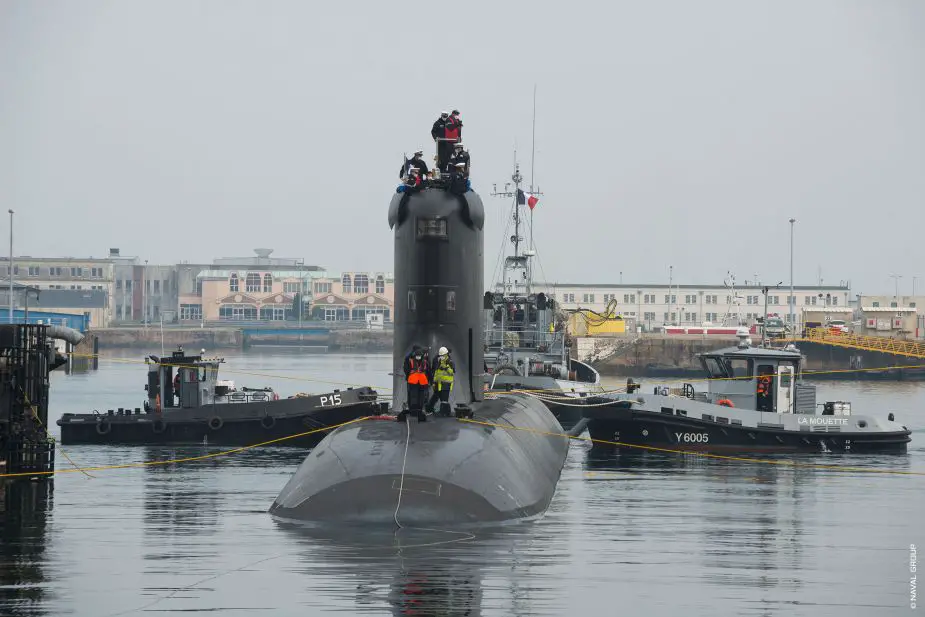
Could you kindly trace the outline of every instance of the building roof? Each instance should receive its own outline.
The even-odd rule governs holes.
[[[862,307],[860,311],[865,312],[898,313],[896,312],[909,313],[916,313],[918,308],[912,307],[879,307],[869,306],[867,307]]]
[[[805,306],[800,307],[802,312],[834,313],[842,313],[846,314],[853,313],[855,309],[848,307],[835,307]]]
[[[296,270],[281,270],[266,267],[255,271],[271,273],[275,278],[292,278],[296,279],[301,278],[309,279],[316,278],[323,278],[328,276],[325,271],[314,271],[306,270],[302,271]],[[246,272],[246,269],[223,269],[221,270],[205,270],[201,271],[197,274],[197,278],[218,279],[225,279],[230,278],[232,273]]]
[[[533,282],[533,288],[562,288],[569,287],[580,288],[623,289],[629,290],[638,289],[669,289],[667,283],[643,283],[639,284],[617,283]],[[672,284],[670,289],[693,290],[707,289],[730,292],[732,290],[723,284]],[[803,286],[794,285],[793,290],[802,292],[811,291],[815,292],[824,291],[849,292],[851,287],[835,285]],[[735,286],[735,291],[751,290],[760,292],[764,285],[744,285],[740,284]],[[772,287],[772,291],[777,294],[789,292],[790,286],[781,286],[776,288]]]

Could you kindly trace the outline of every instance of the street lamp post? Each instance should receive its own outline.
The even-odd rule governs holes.
[[[143,306],[143,324],[144,328],[147,328],[148,313],[147,292],[147,281],[146,277],[148,260],[144,260],[144,267],[142,275]]]
[[[891,274],[890,277],[894,278],[895,286],[895,294],[894,296],[896,300],[898,307],[899,305],[899,297],[898,293],[899,289],[899,281],[902,277],[902,275]]]
[[[13,315],[14,311],[14,271],[13,248],[13,218],[14,210],[10,209],[8,210],[10,217],[10,242],[9,265],[9,276],[10,280],[9,285],[9,308],[8,321],[12,324],[14,319]]]
[[[304,298],[304,257],[299,262],[299,266],[300,278],[299,276],[300,285],[298,295],[299,300],[298,313],[298,324],[300,331],[300,341],[302,333],[301,332],[303,316]]]
[[[789,218],[790,228],[790,295],[788,300],[789,310],[789,317],[791,333],[795,335],[796,327],[794,319],[795,304],[793,274],[793,267],[794,261],[793,257],[794,243],[794,224],[796,220],[795,218]]]

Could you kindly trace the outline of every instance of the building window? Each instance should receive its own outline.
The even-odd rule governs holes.
[[[687,294],[689,295],[685,295],[685,303],[688,304],[694,304],[697,302],[696,295],[695,295]]]
[[[833,306],[837,306],[838,304],[838,298],[834,296],[831,299],[831,305]]]
[[[291,306],[262,306],[259,312],[261,321],[284,321],[289,317],[291,317],[293,312]]]
[[[248,272],[246,276],[245,283],[245,292],[258,293],[261,291],[261,277],[259,273],[253,272]]]
[[[624,294],[624,302],[627,303],[631,304],[635,304],[635,294]]]
[[[667,304],[671,303],[671,297],[668,293],[667,295],[666,293],[664,302]]]
[[[145,292],[150,294],[151,290],[151,279],[146,279],[145,282]]]
[[[367,274],[356,274],[354,280],[354,293],[359,294],[365,294],[369,292],[369,282]]]
[[[377,275],[375,282],[375,294],[385,294],[385,283],[383,275]]]
[[[898,306],[897,302],[891,302],[890,305],[891,308],[897,308]]]
[[[291,294],[298,293],[300,287],[298,282],[283,282],[283,292]]]
[[[202,304],[180,304],[180,314],[179,319],[181,320],[198,321],[202,319]]]
[[[872,304],[873,307],[879,307],[880,305],[879,301],[874,301]]]
[[[657,318],[656,317],[654,312],[645,312],[644,315],[644,319],[647,321],[653,321]]]
[[[273,278],[271,274],[265,273],[263,277],[263,293],[272,293],[273,287]]]
[[[154,280],[153,283],[153,290],[155,294],[159,294],[160,292],[160,280]]]
[[[91,278],[102,278],[103,276],[103,268],[101,267],[94,267],[92,268],[91,269]]]
[[[673,304],[677,302],[677,296],[673,294],[670,297],[670,302]]]
[[[36,277],[39,276],[39,266],[29,266],[28,269],[28,276],[32,277]]]
[[[351,319],[356,320],[366,320],[367,315],[378,314],[382,314],[385,321],[390,321],[390,312],[388,307],[379,305],[374,305],[372,306],[359,306],[352,309]]]
[[[671,312],[670,316],[671,320],[672,323],[676,323],[677,319],[677,313],[675,312]]]
[[[236,321],[253,320],[257,320],[257,306],[250,304],[221,304],[219,311],[219,319],[224,320]]]
[[[71,267],[71,276],[74,277],[82,277],[84,276],[84,272],[82,267]]]
[[[595,303],[595,294],[583,294],[583,302],[586,303]]]
[[[909,302],[908,305],[911,308],[916,308],[916,302]]]
[[[347,294],[351,293],[352,285],[351,276],[346,273],[342,275],[342,285],[343,293]]]
[[[116,290],[121,290],[122,288],[122,281],[121,279],[117,279],[116,282]]]
[[[328,282],[316,282],[314,285],[314,294],[327,294],[332,292],[332,283]]]
[[[129,291],[133,288],[132,287],[133,284],[131,279],[125,281],[125,287],[126,291]]]
[[[239,281],[237,273],[232,273],[229,280],[229,288],[231,292],[239,292]]]
[[[52,276],[61,276],[62,274],[62,268],[60,267],[49,267],[49,275]]]
[[[574,293],[565,293],[567,294],[563,294],[563,301],[569,303],[574,303],[575,301],[575,297]]]

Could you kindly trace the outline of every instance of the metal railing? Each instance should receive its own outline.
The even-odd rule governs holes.
[[[915,341],[873,336],[867,336],[841,332],[828,328],[821,327],[807,329],[803,340],[822,343],[845,348],[880,352],[920,359],[925,359],[925,344]]]

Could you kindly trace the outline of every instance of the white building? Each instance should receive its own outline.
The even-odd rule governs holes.
[[[751,324],[764,313],[765,299],[760,285],[744,285],[735,287],[734,291],[725,285],[677,285],[649,284],[538,283],[533,286],[537,290],[547,290],[563,309],[590,309],[602,313],[612,302],[617,313],[623,316],[636,318],[638,324],[648,329],[656,326],[671,325],[699,325],[706,323],[731,325],[736,323]],[[791,299],[789,286],[782,285],[767,292],[767,312],[779,314],[786,322],[790,320],[789,302],[794,305],[794,321],[799,321],[802,312],[799,307],[849,307],[850,288],[846,286],[794,286],[794,293]]]

